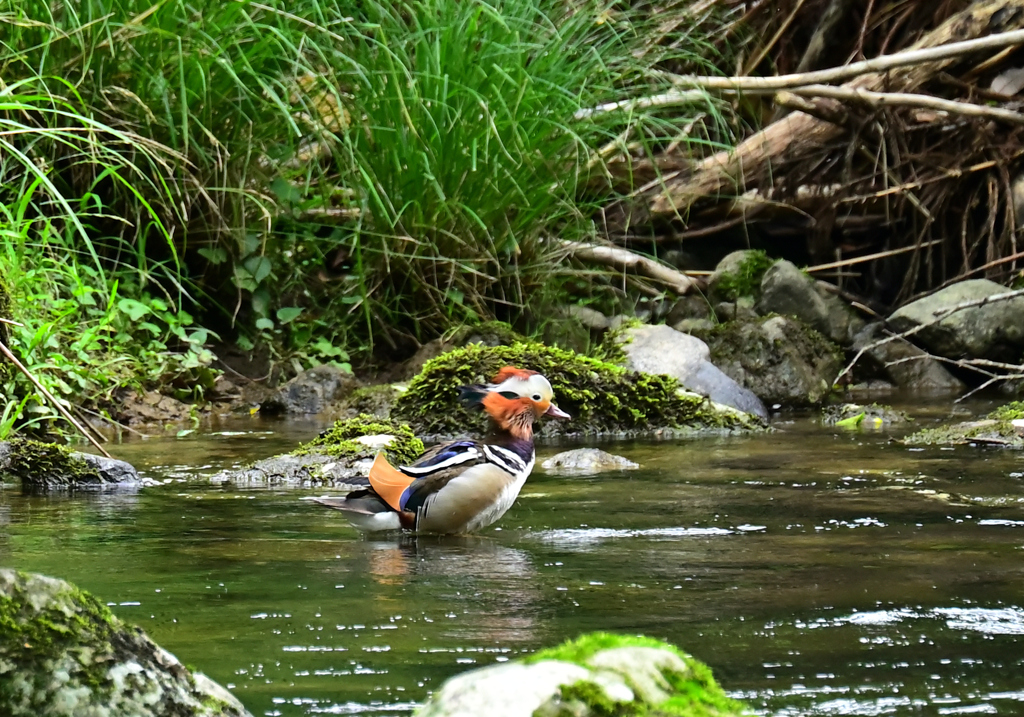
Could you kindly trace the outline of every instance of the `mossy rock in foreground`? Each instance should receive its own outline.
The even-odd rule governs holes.
[[[141,629],[122,623],[96,598],[66,582],[47,577],[0,569],[0,713],[13,717],[45,715],[105,715],[109,717],[183,717],[250,716],[240,702],[225,689],[202,674],[189,672],[175,657],[151,641]]]
[[[1024,421],[1024,402],[1017,401],[1002,406],[980,420],[962,422],[943,427],[923,429],[901,440],[904,445],[931,445],[944,446],[972,444],[1001,446],[1020,449],[1024,448],[1024,424],[1015,427],[1013,421]]]
[[[388,460],[395,464],[408,464],[424,452],[424,446],[407,425],[365,414],[353,418],[340,420],[317,437],[290,453],[263,459],[242,469],[222,471],[211,478],[211,482],[243,484],[307,486],[346,486],[352,478],[366,476],[376,454],[383,450]]]
[[[0,443],[0,480],[17,480],[23,487],[35,489],[51,489],[92,488],[110,486],[138,486],[151,484],[153,482],[141,479],[133,466],[127,462],[96,455],[76,452],[60,445],[25,439],[19,439]]]
[[[485,419],[480,412],[467,409],[458,401],[458,386],[489,382],[500,368],[510,365],[540,372],[551,382],[554,392],[554,402],[573,417],[570,421],[543,420],[540,430],[544,434],[625,436],[760,429],[763,425],[755,416],[713,403],[702,396],[685,391],[674,378],[631,371],[619,366],[536,343],[521,343],[511,346],[469,345],[449,352],[429,361],[396,402],[391,414],[394,419],[407,422],[418,435],[443,437],[480,432],[484,427]]]
[[[729,698],[715,681],[708,667],[670,644],[648,637],[592,633],[554,648],[541,651],[523,660],[475,670],[447,680],[418,713],[418,717],[468,717],[492,713],[518,717],[730,717],[745,714],[744,704]]]

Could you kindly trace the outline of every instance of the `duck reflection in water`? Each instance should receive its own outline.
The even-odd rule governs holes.
[[[393,593],[394,588],[421,581],[446,586],[437,596],[445,606],[446,613],[474,615],[471,627],[461,623],[452,625],[462,639],[489,639],[518,642],[533,639],[542,596],[535,586],[537,582],[533,559],[527,551],[501,544],[492,538],[479,536],[446,536],[405,534],[389,541],[377,540],[364,542],[369,575],[380,588],[375,600],[404,600],[404,589],[400,596]]]

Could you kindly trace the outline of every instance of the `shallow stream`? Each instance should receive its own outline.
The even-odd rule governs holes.
[[[472,539],[362,537],[335,513],[303,499],[330,491],[210,487],[196,477],[292,448],[318,431],[314,424],[251,422],[221,426],[204,435],[128,442],[112,450],[167,485],[131,493],[25,495],[10,485],[0,493],[0,565],[58,576],[91,591],[185,662],[231,688],[255,715],[392,714],[410,711],[451,674],[510,659],[593,629],[639,632],[672,641],[710,665],[723,686],[765,715],[903,715],[1024,714],[1024,454],[991,448],[909,449],[890,441],[896,433],[849,432],[820,427],[810,418],[783,417],[770,435],[601,446],[643,464],[640,470],[586,478],[534,475],[500,526]],[[932,424],[949,409],[916,408],[916,428]]]

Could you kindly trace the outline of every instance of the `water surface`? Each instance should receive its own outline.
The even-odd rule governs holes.
[[[642,464],[642,469],[590,478],[533,475],[516,505],[497,526],[477,538],[362,537],[333,512],[304,500],[323,491],[208,487],[196,479],[222,468],[287,449],[316,433],[316,424],[248,422],[204,435],[134,441],[112,449],[167,485],[134,493],[24,495],[11,485],[0,493],[0,564],[62,577],[88,589],[187,663],[231,688],[255,715],[392,714],[410,711],[447,677],[475,666],[497,663],[594,629],[640,632],[672,641],[712,666],[723,685],[765,715],[931,715],[1024,713],[1024,492],[1024,455],[989,448],[907,449],[883,434],[833,431],[801,418],[780,420],[768,436],[604,445]],[[937,411],[919,411],[919,424],[932,422]]]

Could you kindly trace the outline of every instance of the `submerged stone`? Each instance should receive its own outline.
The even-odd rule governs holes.
[[[730,717],[745,714],[745,705],[727,697],[706,666],[670,644],[651,638],[593,632],[555,648],[541,651],[523,660],[470,671],[445,682],[418,713],[418,717],[639,717],[646,715],[664,717]]]
[[[24,487],[48,489],[121,486],[142,486],[154,483],[140,478],[135,468],[127,462],[96,455],[76,452],[60,445],[25,439],[0,443],[0,478],[18,480]]]
[[[684,390],[675,378],[631,371],[613,364],[535,343],[522,343],[511,346],[468,345],[430,360],[397,401],[392,412],[392,418],[407,422],[418,435],[441,437],[482,433],[486,418],[478,411],[471,412],[458,401],[458,386],[485,383],[502,367],[509,365],[535,370],[546,376],[553,386],[555,404],[572,415],[572,421],[543,421],[538,427],[542,435],[573,434],[617,436],[759,430],[763,425],[756,417]]]
[[[365,414],[353,418],[336,421],[331,428],[324,431],[316,438],[290,453],[260,460],[250,466],[239,469],[222,471],[210,479],[216,483],[258,484],[304,486],[344,486],[352,478],[366,476],[377,453],[383,450],[389,461],[397,465],[410,463],[424,452],[424,446],[407,425]]]
[[[544,461],[541,465],[546,472],[558,475],[592,475],[612,471],[630,470],[639,468],[639,464],[620,456],[614,455],[595,448],[581,448],[560,453]]]
[[[249,713],[231,693],[202,674],[189,671],[176,657],[151,641],[142,630],[119,621],[98,599],[66,582],[52,578],[0,569],[0,712],[11,717],[35,717],[41,715],[73,715],[113,717],[249,717]]]
[[[904,412],[896,410],[890,407],[877,404],[862,405],[862,404],[847,403],[838,405],[826,406],[822,411],[822,423],[827,426],[833,426],[849,429],[882,429],[906,423],[912,420]]]

